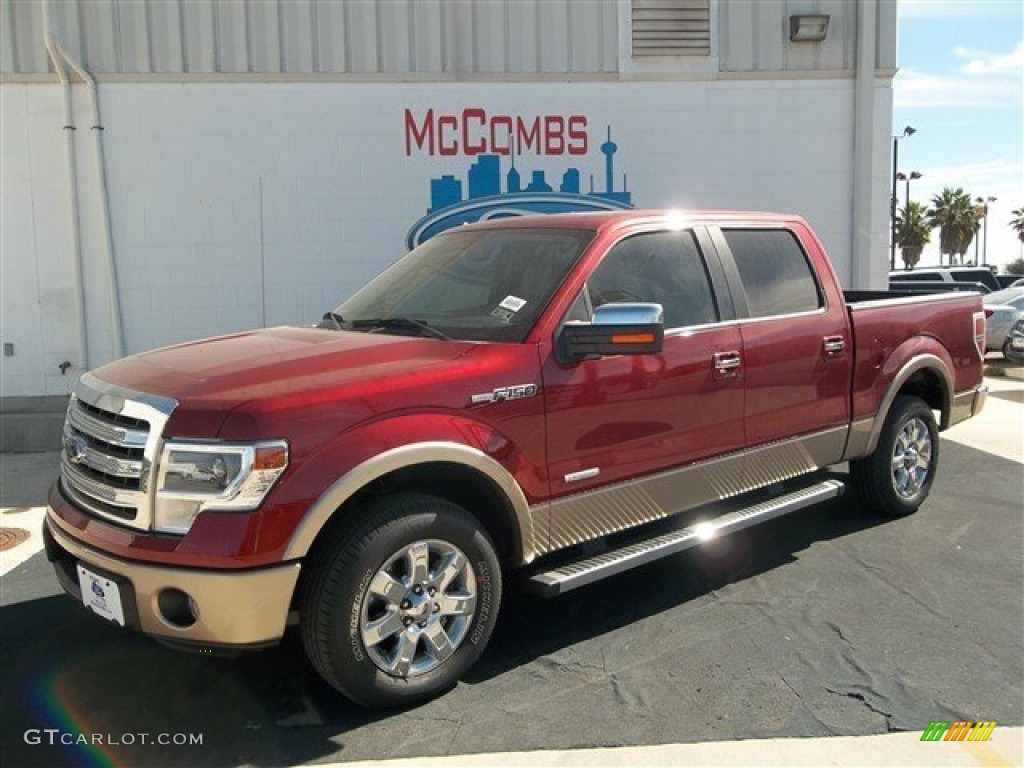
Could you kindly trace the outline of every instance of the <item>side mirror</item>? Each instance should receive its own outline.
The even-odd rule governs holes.
[[[659,353],[663,347],[664,332],[663,311],[661,304],[637,303],[609,303],[596,308],[592,323],[569,322],[564,325],[559,335],[557,346],[559,359],[565,362],[574,362],[606,355],[634,355]]]

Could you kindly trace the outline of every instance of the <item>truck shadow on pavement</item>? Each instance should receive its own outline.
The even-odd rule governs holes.
[[[837,555],[826,550],[845,537],[903,541],[921,515],[894,522],[862,513],[850,492],[845,497],[745,530],[708,546],[659,561],[551,600],[528,596],[517,584],[508,585],[497,628],[481,661],[455,690],[433,703],[401,711],[369,712],[351,704],[321,681],[305,659],[296,630],[291,629],[280,646],[231,660],[183,654],[94,618],[57,591],[49,565],[40,554],[6,576],[0,619],[0,645],[5,673],[0,688],[0,765],[292,765],[309,761],[370,759],[507,750],[695,740],[679,733],[693,700],[680,700],[657,720],[661,705],[627,699],[623,711],[600,714],[629,728],[628,735],[598,733],[575,723],[571,710],[563,723],[543,723],[549,712],[538,698],[560,681],[545,678],[544,663],[577,665],[586,679],[586,660],[631,642],[642,647],[667,626],[700,632],[702,618],[718,611],[717,591],[738,591],[764,575],[795,563],[791,579],[807,581],[805,551],[827,541],[824,562]],[[946,443],[961,459],[942,484],[969,496],[978,461],[986,462],[978,487],[995,473],[1019,470],[1019,465]],[[717,732],[700,738],[750,738],[765,733],[778,736],[810,735],[805,726],[768,720],[742,726],[735,715]],[[700,647],[723,665],[722,676],[730,680],[740,675],[717,635]],[[962,498],[953,493],[950,502],[932,502],[934,517],[920,529],[948,526]],[[997,503],[1019,509],[1020,481],[995,493]],[[842,712],[863,710],[863,702],[839,696],[829,699]],[[587,681],[589,696],[609,687],[608,679],[598,674]],[[704,656],[685,663],[682,673],[700,675]],[[662,675],[655,660],[630,660],[630,664],[649,664],[644,676]],[[800,597],[803,606],[816,603],[812,583]],[[816,624],[808,633],[818,645],[827,641]],[[186,739],[199,734],[202,744],[158,743]],[[877,713],[870,713],[872,728],[886,730]],[[1020,524],[1014,521],[1003,537],[1018,535]],[[648,734],[639,723],[646,717],[655,730]],[[819,718],[815,732],[832,732]],[[998,623],[1019,621],[1004,612]],[[731,604],[750,599],[749,588]],[[980,626],[971,631],[987,634],[994,630]],[[739,660],[749,670],[757,660]],[[524,732],[536,720],[536,733]],[[890,533],[885,526],[906,526]]]
[[[3,606],[0,610],[0,642],[6,669],[2,702],[3,764],[25,766],[116,762],[143,765],[288,765],[332,756],[342,760],[386,757],[380,741],[365,736],[349,747],[346,734],[407,723],[414,732],[428,707],[388,712],[369,712],[353,705],[320,680],[305,658],[296,629],[291,629],[281,646],[228,659],[181,653],[88,616],[65,595],[51,595]],[[445,698],[458,698],[459,691],[508,674],[539,658],[689,602],[731,583],[777,568],[813,542],[840,537],[884,521],[857,515],[847,497],[730,536],[713,548],[674,556],[552,600],[530,597],[514,582],[507,586],[501,617],[488,650],[460,688]],[[43,556],[36,556],[20,573],[49,589],[52,576]],[[156,743],[190,738],[201,734],[202,745]]]

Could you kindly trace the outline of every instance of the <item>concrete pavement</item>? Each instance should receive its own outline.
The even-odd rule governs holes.
[[[577,768],[653,766],[758,766],[785,768],[832,766],[929,766],[935,768],[948,766],[1008,768],[1024,765],[1024,727],[1001,728],[997,725],[989,741],[980,743],[962,742],[921,742],[919,733],[898,733],[857,737],[753,740],[733,742],[717,742],[545,752],[521,752],[398,760],[337,763],[330,768],[516,768],[520,766],[534,768]]]

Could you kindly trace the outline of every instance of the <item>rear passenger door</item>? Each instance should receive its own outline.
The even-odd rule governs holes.
[[[839,294],[828,295],[815,273],[799,239],[787,228],[760,227],[756,228],[725,227],[713,232],[728,277],[740,323],[746,393],[745,431],[748,448],[799,436],[812,439],[804,442],[818,466],[839,459],[848,429],[852,341],[849,337],[845,303]]]

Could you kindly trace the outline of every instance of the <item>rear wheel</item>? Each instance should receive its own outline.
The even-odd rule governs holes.
[[[364,510],[357,524],[330,531],[309,561],[300,606],[303,643],[316,670],[334,687],[353,700],[368,707],[402,706],[433,697],[454,686],[482,653],[496,621],[501,592],[501,573],[494,547],[477,520],[460,507],[440,498],[401,493],[380,499]]]
[[[862,501],[872,509],[890,516],[901,516],[915,512],[928,496],[937,471],[939,452],[938,429],[932,412],[928,404],[916,397],[900,396],[894,402],[882,430],[874,453],[867,457],[851,462],[851,478]]]

